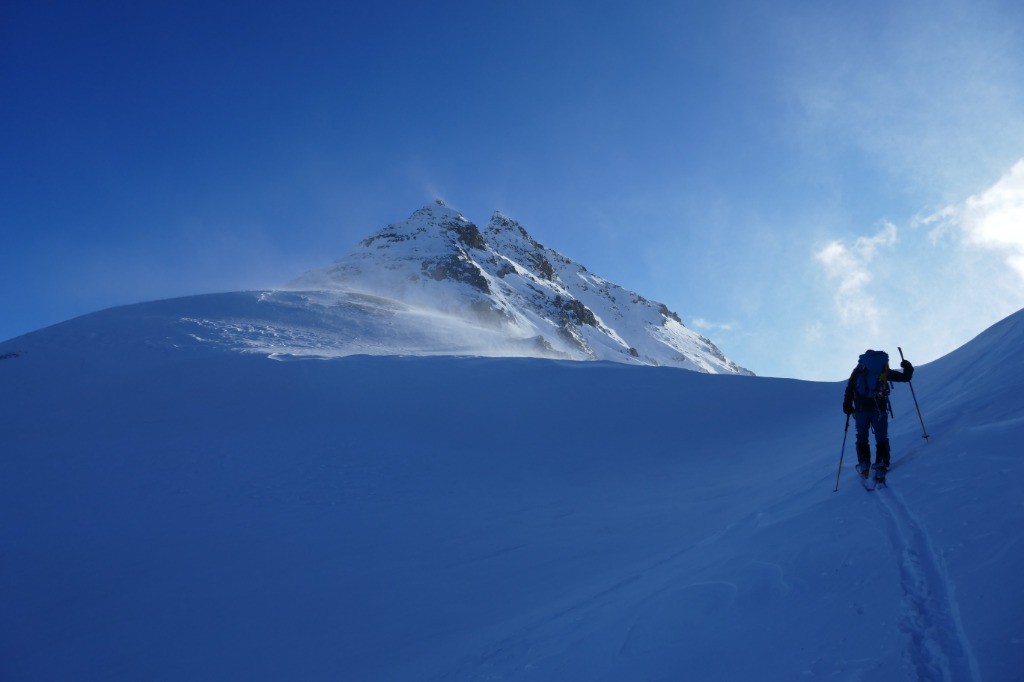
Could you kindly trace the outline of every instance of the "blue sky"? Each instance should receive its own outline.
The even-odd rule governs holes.
[[[1024,304],[1024,12],[1018,2],[610,2],[144,3],[5,3],[0,10],[0,232],[1,339],[112,305],[197,293],[272,287],[341,256],[358,240],[439,196],[479,223],[499,209],[522,223],[537,239],[611,280],[669,305],[738,362],[763,375],[840,380],[866,347],[904,348],[916,362],[938,358]]]

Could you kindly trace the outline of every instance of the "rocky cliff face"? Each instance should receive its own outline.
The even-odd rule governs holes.
[[[668,365],[712,373],[751,374],[731,361],[708,339],[685,327],[678,313],[591,273],[583,266],[536,242],[519,223],[497,212],[483,230],[455,210],[439,202],[420,209],[403,222],[391,225],[361,241],[347,256],[328,267],[306,273],[294,282],[291,288],[311,290],[343,290],[393,298],[409,304],[471,319],[484,326],[503,329],[514,340],[532,339],[540,346],[564,357],[654,365]]]

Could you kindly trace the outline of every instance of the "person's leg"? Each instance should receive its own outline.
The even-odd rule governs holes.
[[[858,461],[857,470],[861,472],[867,472],[870,468],[871,462],[871,454],[869,440],[869,430],[871,419],[871,413],[864,411],[858,411],[855,416],[856,432],[856,449]],[[868,475],[864,473],[862,475]]]
[[[876,452],[875,461],[875,465],[888,469],[890,465],[890,447],[887,430],[888,424],[888,416],[886,412],[882,411],[874,413],[872,420],[872,427],[875,433]]]

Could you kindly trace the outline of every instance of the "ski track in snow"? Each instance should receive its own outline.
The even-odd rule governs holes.
[[[952,580],[926,533],[897,492],[887,487],[876,492],[900,570],[901,586],[905,595],[900,627],[911,639],[907,655],[919,682],[940,682],[979,681],[981,677],[961,622]]]

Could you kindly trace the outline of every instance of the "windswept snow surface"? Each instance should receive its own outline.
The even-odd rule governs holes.
[[[183,679],[312,680],[1014,680],[1024,668],[1024,473],[1019,449],[1024,423],[1024,313],[1017,313],[942,360],[920,367],[913,382],[932,441],[926,445],[907,385],[895,387],[891,487],[867,494],[854,480],[851,430],[839,492],[833,492],[843,433],[841,385],[690,372],[675,369],[517,358],[275,355],[273,329],[201,330],[226,303],[207,297],[108,311],[0,344],[0,678],[7,680]],[[236,295],[237,320],[252,320],[258,296]]]

